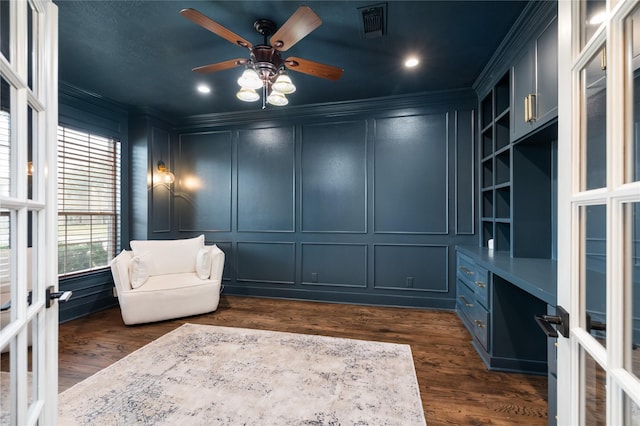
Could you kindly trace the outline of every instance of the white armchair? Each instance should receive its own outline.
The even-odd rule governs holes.
[[[165,240],[131,241],[131,251],[123,250],[110,264],[124,323],[128,325],[159,321],[215,311],[218,307],[225,255],[216,245],[204,246],[204,235],[195,238],[178,240]]]

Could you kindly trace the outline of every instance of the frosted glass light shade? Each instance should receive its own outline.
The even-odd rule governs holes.
[[[258,74],[255,70],[251,69],[246,69],[238,80],[238,84],[243,88],[257,89],[263,86],[263,83]]]
[[[260,95],[253,89],[245,87],[243,87],[236,94],[237,98],[245,102],[252,102],[256,101],[260,99]]]
[[[296,92],[296,87],[292,82],[289,76],[285,74],[280,74],[275,81],[272,86],[273,90],[277,91],[284,94],[290,94]]]
[[[288,104],[288,100],[283,93],[273,90],[271,94],[267,97],[267,102],[272,105],[277,106],[283,106]]]

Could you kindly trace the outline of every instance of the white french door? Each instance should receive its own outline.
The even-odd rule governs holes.
[[[0,290],[2,308],[0,328],[0,424],[21,425],[55,425],[57,421],[57,358],[58,318],[57,303],[47,309],[47,287],[57,288],[57,170],[56,165],[57,95],[57,8],[50,0],[0,0]]]
[[[640,425],[640,5],[638,1],[616,0],[580,2],[560,0],[558,4],[559,42],[558,243],[558,303],[570,313],[570,338],[558,338],[558,425]]]

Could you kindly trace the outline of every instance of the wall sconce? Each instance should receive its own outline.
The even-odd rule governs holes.
[[[161,160],[157,162],[158,179],[159,177],[158,182],[161,183],[167,184],[171,184],[175,181],[175,177],[173,173],[169,171],[165,163]]]
[[[33,176],[34,172],[34,166],[32,161],[29,161],[27,164],[27,175],[29,176]]]

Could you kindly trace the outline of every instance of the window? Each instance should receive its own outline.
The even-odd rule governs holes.
[[[66,275],[108,267],[120,244],[119,240],[121,219],[120,208],[120,144],[117,140],[58,126],[58,189],[59,275]]]

